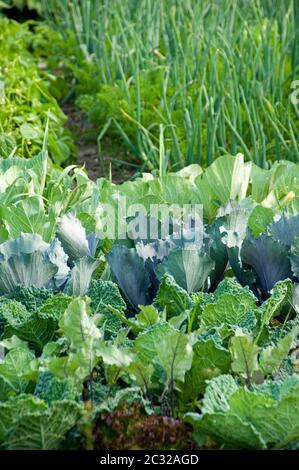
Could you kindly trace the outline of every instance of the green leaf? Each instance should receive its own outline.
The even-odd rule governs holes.
[[[189,370],[192,364],[192,359],[193,353],[190,338],[186,335],[165,324],[157,324],[149,330],[139,335],[136,340],[134,349],[141,360],[150,363],[155,362],[162,368],[167,378],[167,382],[183,382],[187,370]]]
[[[213,260],[206,254],[194,249],[181,249],[172,251],[158,266],[156,270],[158,277],[161,278],[167,273],[173,276],[177,284],[187,291],[189,293],[203,290],[205,283],[215,264]]]
[[[97,413],[111,413],[115,410],[119,408],[124,404],[131,406],[137,403],[141,404],[147,413],[147,414],[151,414],[153,412],[151,408],[149,403],[144,398],[140,388],[138,387],[127,387],[117,391],[109,396],[101,402],[97,407]]]
[[[148,306],[140,306],[140,311],[136,316],[136,322],[140,328],[144,329],[149,328],[154,325],[158,323],[161,319],[161,315],[159,313],[152,304]]]
[[[163,369],[166,373],[168,380],[179,381],[184,381],[185,374],[190,368],[192,364],[192,358],[193,354],[191,342],[188,336],[176,330],[170,335],[168,335],[163,338],[159,348],[156,351],[159,362]]]
[[[20,347],[24,349],[28,349],[28,343],[20,339],[15,335],[14,335],[11,337],[0,341],[0,346],[9,351],[11,349],[19,348]]]
[[[29,312],[34,312],[38,310],[47,300],[53,296],[53,292],[45,288],[27,287],[21,286],[17,286],[15,290],[11,293],[5,296],[10,299],[14,299],[24,305]]]
[[[86,298],[77,298],[71,302],[59,322],[59,326],[61,331],[68,339],[70,343],[70,347],[75,350],[80,349],[85,347],[85,345],[91,346],[101,338],[101,333],[96,324],[96,317],[90,317],[90,301]]]
[[[20,131],[23,138],[29,140],[36,140],[40,138],[40,129],[33,126],[33,125],[26,123],[25,123],[20,126]]]
[[[287,279],[283,281],[277,282],[272,291],[271,297],[264,302],[260,308],[262,324],[269,324],[270,320],[279,314],[284,304],[290,301],[292,293],[292,283],[290,279]]]
[[[198,445],[200,446],[204,445],[208,438],[212,439],[221,446],[230,449],[251,449],[256,450],[265,448],[265,444],[260,436],[253,426],[249,423],[244,423],[240,417],[235,414],[229,414],[221,413],[202,416],[196,413],[187,413],[185,420],[193,426],[193,436]]]
[[[299,380],[297,375],[292,377],[287,377],[284,381],[280,382],[278,387],[282,391],[278,395],[277,399],[272,398],[264,392],[265,388],[262,386],[258,387],[252,392],[246,389],[239,389],[230,399],[230,412],[239,416],[243,422],[250,422],[262,438],[268,448],[284,449],[291,443],[297,441],[299,437],[299,422],[298,418],[299,410]]]
[[[205,171],[205,172],[196,178],[196,183],[200,198],[204,208],[204,215],[211,222],[216,214],[219,207],[230,200],[241,200],[245,198],[247,193],[251,171],[251,163],[244,163],[243,155],[239,154],[235,157],[230,155],[226,155],[216,159]]]
[[[35,367],[34,362],[35,356],[28,350],[23,347],[19,347],[14,349],[9,350],[0,366],[0,400],[4,400],[11,396],[24,392],[25,392],[29,384],[29,377],[34,371]]]
[[[124,312],[126,309],[126,304],[122,297],[116,284],[110,281],[92,280],[87,293],[91,300],[91,308],[94,314],[100,314],[102,318],[99,323],[104,330],[105,339],[109,339],[118,333],[122,326],[122,321],[111,311],[111,307],[120,312]]]
[[[71,377],[77,383],[78,387],[82,387],[82,382],[90,375],[98,360],[97,355],[97,347],[102,337],[100,330],[96,326],[97,320],[96,316],[90,316],[89,309],[89,299],[85,298],[77,298],[71,302],[59,322],[59,326],[62,333],[66,336],[69,346],[66,356],[58,357],[45,357],[43,361],[43,367],[51,372],[59,378]]]
[[[160,347],[161,342],[164,336],[170,335],[175,329],[167,323],[163,322],[155,325],[150,329],[146,331],[139,334],[135,341],[134,347],[134,351],[138,352],[139,358],[146,363],[151,363],[156,354],[156,350]]]
[[[13,326],[17,326],[28,320],[32,317],[32,313],[28,312],[24,305],[16,300],[10,299],[2,298],[0,304],[0,322],[2,325],[9,324]]]
[[[255,306],[257,300],[255,296],[252,292],[247,286],[243,287],[235,278],[225,277],[219,284],[217,288],[214,293],[216,301],[223,295],[226,294],[232,294],[236,296],[241,296],[244,301],[246,299],[249,305]]]
[[[44,188],[47,171],[47,152],[40,152],[39,154],[30,159],[15,157],[7,159],[0,159],[0,175],[8,171],[12,168],[18,169],[14,176],[19,177],[21,173],[26,180],[28,176],[31,178],[34,192],[37,194],[42,195]],[[12,184],[14,180],[10,180],[10,184]]]
[[[31,413],[41,412],[47,409],[47,405],[41,400],[31,395],[22,394],[16,397],[11,398],[4,402],[0,402],[0,442],[3,442],[5,435],[10,433],[18,419]]]
[[[50,404],[55,401],[69,400],[72,401],[78,401],[80,395],[79,394],[71,379],[64,379],[62,380],[58,379],[48,372],[43,372],[39,374],[38,378],[34,392],[34,396],[35,396],[43,400],[47,403]]]
[[[296,183],[298,179],[298,165],[289,161],[275,161],[270,170],[264,170],[254,165],[252,167],[252,196],[257,202],[261,202],[263,206],[275,209],[279,209],[283,206],[284,198],[286,198],[290,192],[290,188],[296,188]]]
[[[151,378],[153,374],[154,370],[153,364],[149,363],[145,363],[141,360],[137,359],[132,361],[126,369],[126,373],[127,371],[133,379],[136,384],[142,389],[144,393],[148,394],[151,384]]]
[[[133,359],[133,355],[127,351],[119,348],[115,345],[107,345],[103,343],[97,345],[96,350],[96,356],[101,357],[105,365],[116,366],[120,368],[126,367],[131,363]]]
[[[0,303],[0,318],[4,323],[4,338],[8,338],[14,335],[16,335],[22,340],[27,342],[35,349],[39,352],[41,352],[45,344],[53,338],[55,331],[57,327],[57,323],[54,317],[40,317],[38,310],[36,308],[39,301],[44,302],[49,294],[44,290],[30,288],[30,289],[21,288],[14,291],[12,295],[21,300],[29,306],[33,308],[33,311],[29,312],[22,303],[12,299],[6,299]],[[34,294],[36,295],[35,302],[32,301]]]
[[[231,413],[230,408],[230,398],[238,391],[238,387],[231,375],[222,375],[210,381],[206,390],[202,406],[202,414],[192,413],[187,413],[185,417],[186,421],[193,425],[194,437],[199,446],[204,445],[207,439],[211,438],[221,445],[225,444],[226,447],[235,449],[242,448],[246,449],[250,448],[257,449],[264,448],[265,445],[258,433],[250,423],[245,422],[236,414]]]
[[[272,209],[263,207],[264,206],[258,205],[253,210],[249,217],[248,222],[248,226],[251,230],[254,236],[256,237],[258,236],[265,231],[268,225],[270,224],[274,217],[275,213]]]
[[[49,242],[52,238],[55,232],[56,224],[56,219],[54,215],[50,210],[48,214],[46,214],[42,199],[38,196],[32,196],[12,205],[0,206],[0,213],[11,239],[19,237],[22,232],[36,234],[40,234],[45,241]]]
[[[5,159],[9,157],[17,146],[17,144],[14,138],[13,137],[6,134],[1,133],[0,138],[0,157]]]
[[[70,303],[73,299],[72,297],[62,293],[59,293],[53,296],[52,296],[45,301],[38,310],[38,317],[44,319],[51,319],[57,322],[59,321],[65,311],[68,307]]]
[[[12,325],[9,323],[5,326],[4,333],[5,338],[11,337],[12,335],[16,335],[22,340],[28,342],[30,346],[38,352],[42,351],[44,345],[51,341],[57,328],[57,323],[54,319],[48,318],[40,318],[38,314],[33,314],[30,319],[20,324],[16,325]]]
[[[229,399],[234,392],[238,390],[238,386],[234,378],[230,375],[222,375],[216,378],[215,378],[210,381],[205,393],[204,397],[202,401],[202,409],[203,413],[221,413],[229,410]]]
[[[230,369],[231,359],[229,351],[215,342],[214,339],[200,340],[193,347],[193,359],[191,369],[185,374],[185,380],[182,392],[183,396],[182,397],[184,401],[187,401],[198,398],[204,391],[206,386],[206,381],[221,374],[225,374],[229,372]]]
[[[96,280],[92,280],[89,288],[87,294],[91,300],[91,308],[95,314],[99,313],[105,315],[109,314],[110,312],[106,305],[110,305],[114,308],[120,311],[124,311],[126,308],[126,304],[123,299],[116,284],[112,282],[108,281]]]
[[[170,274],[165,274],[162,278],[157,295],[155,299],[155,304],[162,309],[166,308],[167,318],[170,318],[174,316],[178,315],[191,307],[193,302],[187,291],[178,285]]]
[[[258,347],[249,336],[245,335],[242,331],[237,331],[234,337],[231,338],[230,346],[230,350],[232,358],[232,362],[231,367],[233,371],[245,377],[246,381],[250,386],[254,372],[257,372],[259,370],[258,359],[257,361],[259,348]]]
[[[81,413],[81,407],[77,403],[69,401],[60,401],[58,402],[53,402],[52,406],[45,410],[41,411],[28,412],[18,419],[8,437],[4,441],[4,447],[9,450],[15,450],[19,449],[30,450],[45,450],[58,449],[66,434],[75,424],[79,418]]]
[[[272,344],[264,348],[261,352],[259,358],[259,363],[260,367],[265,375],[269,375],[274,373],[278,370],[281,365],[283,361],[287,356],[294,340],[298,334],[299,330],[299,327],[295,327],[290,333],[279,339],[276,344]]]

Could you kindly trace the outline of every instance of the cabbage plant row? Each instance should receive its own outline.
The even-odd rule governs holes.
[[[152,448],[161,449],[202,447],[254,449],[297,448],[299,440],[298,309],[299,245],[298,186],[298,166],[290,162],[279,162],[266,171],[244,161],[242,155],[220,157],[205,171],[195,164],[177,173],[155,178],[147,173],[136,181],[115,185],[109,180],[90,181],[82,169],[74,167],[47,170],[47,154],[43,152],[30,160],[11,158],[0,161],[0,326],[1,344],[0,381],[0,444],[5,449],[109,448]],[[116,206],[121,194],[126,196],[129,204],[141,204],[146,208],[153,203],[201,204],[203,208],[202,244],[188,237],[176,241],[174,233],[160,239],[145,238],[132,240],[128,235],[116,240],[105,238],[101,215],[105,204]],[[156,439],[148,438],[148,426],[153,426]],[[122,415],[132,424],[122,427]],[[139,221],[149,215],[136,213]],[[162,418],[164,433],[159,433]]]

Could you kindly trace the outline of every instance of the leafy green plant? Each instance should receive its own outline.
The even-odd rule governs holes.
[[[240,202],[244,209],[248,206],[248,210],[257,203],[262,206],[262,214],[255,212],[255,217],[262,221],[266,218],[269,223],[276,213],[287,209],[289,213],[295,215],[298,211],[298,165],[294,163],[285,161],[277,162],[268,170],[261,169],[251,162],[244,162],[244,156],[240,154],[235,156],[229,155],[223,155],[207,168],[203,169],[198,165],[191,165],[178,172],[155,177],[151,174],[145,173],[140,178],[117,185],[103,179],[97,182],[100,203],[107,203],[112,205],[117,212],[117,199],[125,196],[127,207],[134,204],[144,205],[146,211],[150,212],[150,204],[201,204],[203,208],[203,215],[204,221],[210,224],[215,220],[216,216],[227,215],[233,206],[232,201]],[[97,225],[98,230],[102,230],[100,219]],[[260,232],[264,231],[265,225],[262,225]],[[254,224],[254,212],[251,223]]]
[[[281,449],[297,447],[299,439],[298,414],[298,303],[299,257],[298,180],[297,111],[288,100],[289,89],[296,72],[297,12],[292,0],[271,9],[268,2],[205,2],[167,0],[163,2],[117,0],[113,8],[105,1],[42,2],[46,16],[64,35],[59,37],[45,25],[19,25],[1,17],[0,99],[3,112],[0,118],[0,380],[0,447],[5,449],[120,448],[184,449],[188,448]],[[71,142],[62,126],[65,118],[54,97],[61,98],[65,90],[62,80],[41,69],[38,55],[53,70],[58,56],[46,57],[63,44],[69,56],[63,65],[75,76],[78,102],[101,127],[99,150],[104,136],[121,137],[133,155],[144,163],[135,179],[116,186],[109,177],[92,183],[84,170],[72,165],[63,169],[50,163],[65,164],[70,158]],[[157,217],[158,234],[131,239],[136,223],[148,222],[151,204],[199,204],[204,209],[200,243],[194,226],[177,240],[175,217],[170,222],[170,234],[162,235],[162,215]],[[119,202],[124,196],[128,205],[144,205],[127,219],[120,240],[104,230],[114,222],[103,218],[106,203],[115,208],[116,227],[121,220]]]
[[[208,440],[214,439],[216,444],[231,447],[260,448],[285,447],[296,440],[297,430],[295,417],[290,433],[267,434],[259,415],[266,401],[272,411],[277,410],[282,420],[286,409],[292,409],[298,379],[295,350],[299,333],[297,320],[291,320],[289,316],[280,321],[284,308],[290,301],[291,280],[275,285],[271,298],[261,305],[248,288],[244,288],[233,279],[228,278],[221,283],[213,294],[198,294],[191,296],[176,284],[161,284],[155,306],[144,307],[134,318],[128,319],[123,315],[124,304],[112,283],[93,284],[91,291],[93,315],[87,299],[63,299],[60,294],[52,295],[38,308],[38,312],[47,313],[47,304],[53,305],[54,298],[65,310],[59,317],[52,315],[60,325],[54,336],[49,337],[35,354],[27,347],[35,342],[35,330],[28,330],[27,342],[18,326],[27,321],[23,316],[12,317],[16,327],[13,331],[7,330],[1,343],[6,352],[0,367],[0,411],[6,412],[7,425],[0,438],[5,448],[57,448],[61,443],[67,430],[77,422],[83,437],[94,421],[99,427],[93,438],[93,446],[97,447],[99,437],[109,449],[109,439],[117,439],[120,446],[130,446],[131,436],[123,434],[121,426],[114,429],[114,438],[105,435],[105,420],[117,419],[118,413],[130,401],[141,410],[133,425],[140,429],[140,444],[146,428],[152,423],[157,433],[162,415],[171,416],[162,420],[160,425],[172,427],[175,419],[187,412],[185,419],[193,425],[196,444],[202,446]],[[101,319],[109,312],[125,323],[114,336],[104,339],[105,325]],[[79,418],[82,413],[80,402],[87,392],[92,404],[92,413],[80,422]],[[49,426],[57,426],[55,415],[63,407],[67,410],[53,438]],[[181,445],[179,436],[172,443],[166,439],[163,446],[174,448]],[[4,312],[8,311],[10,302],[21,303],[4,298],[0,305]],[[34,432],[30,438],[26,430],[34,415]],[[227,432],[228,423],[235,423],[237,431],[233,434]],[[15,410],[19,403],[23,410],[16,420]],[[39,436],[43,427],[46,438],[42,443]],[[171,297],[165,290],[170,288],[178,294]],[[116,292],[113,298],[107,300],[108,290]],[[129,327],[132,333],[131,340],[126,340]],[[239,408],[244,401],[252,405]],[[158,421],[151,418],[162,414]]]
[[[115,244],[106,257],[113,275],[133,308],[137,309],[139,304],[146,305],[152,302],[155,295],[161,279],[166,272],[172,275],[180,286],[190,292],[195,292],[199,290],[203,290],[210,280],[210,288],[215,287],[211,281],[215,278],[215,274],[218,270],[218,280],[223,275],[227,262],[226,252],[221,242],[221,236],[219,231],[214,230],[214,237],[206,235],[203,243],[196,239],[196,234],[190,230],[184,234],[185,238],[176,239],[175,233],[163,239],[148,243],[138,240],[135,248],[128,248],[120,244]],[[125,264],[127,271],[122,271]]]
[[[0,63],[1,114],[0,123],[0,156],[6,158],[15,155],[28,158],[33,156],[42,149],[45,129],[48,122],[48,143],[50,158],[56,164],[63,164],[71,159],[73,148],[72,138],[67,130],[62,127],[67,118],[60,108],[51,90],[51,86],[55,83],[55,76],[42,69],[37,62],[31,51],[35,39],[35,33],[31,31],[28,24],[19,24],[0,16],[1,31],[0,40],[2,45]]]
[[[223,156],[204,172],[197,164],[175,174],[156,177],[146,174],[135,181],[117,185],[103,179],[94,184],[80,168],[53,169],[47,174],[46,152],[28,160],[13,157],[0,161],[1,240],[0,247],[1,292],[0,301],[0,444],[5,449],[53,449],[71,446],[96,449],[102,446],[128,448],[132,445],[148,446],[145,434],[149,429],[158,438],[165,431],[160,445],[167,449],[200,446],[247,448],[288,448],[297,442],[296,401],[298,374],[298,209],[297,166],[290,162],[278,162],[269,170],[261,170],[251,163],[245,163],[242,157]],[[196,240],[175,239],[174,233],[166,237],[130,239],[136,220],[132,216],[126,228],[127,236],[119,240],[105,239],[101,215],[106,202],[116,208],[120,195],[127,196],[129,203],[144,203],[144,212],[136,214],[138,221],[147,220],[150,203],[202,203],[205,221],[202,245],[196,246]],[[268,432],[263,424],[270,413],[282,420],[281,431]],[[256,256],[257,247],[265,241],[276,248]],[[124,434],[122,416],[134,421]],[[188,243],[194,248],[182,264]],[[209,263],[206,275],[201,268],[207,259]],[[107,436],[107,425],[110,421],[114,431]],[[291,412],[295,419],[287,424],[286,418]],[[191,425],[194,433],[194,443],[190,444]],[[284,262],[288,262],[288,271],[281,270]],[[110,273],[104,255],[111,264]],[[278,255],[283,250],[283,264]],[[276,424],[270,417],[271,429]],[[118,284],[111,281],[111,273]],[[138,440],[131,437],[138,432]]]
[[[227,448],[241,448],[263,449],[268,448],[281,449],[298,440],[298,421],[296,415],[298,392],[298,376],[288,377],[273,384],[269,383],[257,386],[252,390],[239,388],[231,376],[224,375],[212,380],[207,389],[203,402],[202,415],[188,414],[186,420],[194,425],[196,441],[201,445],[206,437],[210,436]]]
[[[48,450],[57,448],[64,439],[66,432],[72,428],[80,416],[81,412],[80,404],[70,401],[58,401],[54,402],[49,406],[43,401],[31,395],[20,395],[0,404],[1,412],[0,410],[2,427],[1,440],[4,444],[4,448],[12,450],[18,449],[31,450]]]

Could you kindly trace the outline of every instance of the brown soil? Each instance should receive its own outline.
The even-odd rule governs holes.
[[[130,161],[131,157],[122,149],[116,148],[108,138],[103,140],[101,144],[102,159],[100,163],[97,142],[98,129],[88,122],[86,115],[71,103],[68,103],[63,106],[63,110],[68,118],[65,125],[71,131],[77,151],[76,156],[77,163],[85,167],[91,180],[95,180],[101,177],[109,177],[111,169],[113,183],[120,183],[129,179],[136,173],[139,167],[130,166]]]

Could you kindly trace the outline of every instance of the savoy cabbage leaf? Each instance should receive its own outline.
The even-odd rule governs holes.
[[[28,350],[28,348],[18,347],[8,351],[0,365],[0,400],[5,400],[10,397],[21,393],[27,390],[31,379],[36,373],[36,369],[37,365],[35,361],[35,357],[33,353]]]
[[[192,300],[190,296],[187,291],[178,285],[175,281],[174,277],[167,273],[162,277],[157,295],[155,298],[155,303],[158,307],[162,309],[166,308],[167,318],[170,318],[179,314],[191,308],[193,304]]]
[[[91,300],[91,308],[93,313],[102,315],[99,324],[103,326],[105,339],[115,336],[119,331],[121,329],[122,323],[121,319],[111,312],[110,306],[122,313],[126,310],[126,304],[122,297],[116,284],[110,281],[92,280],[89,286],[89,288],[86,294]]]
[[[58,449],[65,438],[65,434],[74,426],[82,413],[81,406],[75,402],[67,400],[62,400],[54,402],[45,409],[41,409],[41,406],[31,406],[32,409],[24,411],[16,421],[12,425],[8,436],[3,439],[3,447],[8,450],[49,450]],[[40,401],[35,397],[36,401],[39,405]],[[24,405],[24,402],[19,405]]]
[[[246,387],[221,387],[222,400],[220,406],[215,405],[218,401],[218,389],[214,393],[214,383],[222,377],[213,379],[208,386],[203,402],[202,414],[190,413],[186,414],[186,420],[193,425],[197,441],[202,444],[208,437],[223,445],[227,448],[256,449],[282,449],[299,439],[299,421],[298,417],[299,411],[299,379],[297,375],[285,379],[276,385],[283,391],[279,392],[272,396],[264,385],[255,386],[254,390],[250,390]]]

